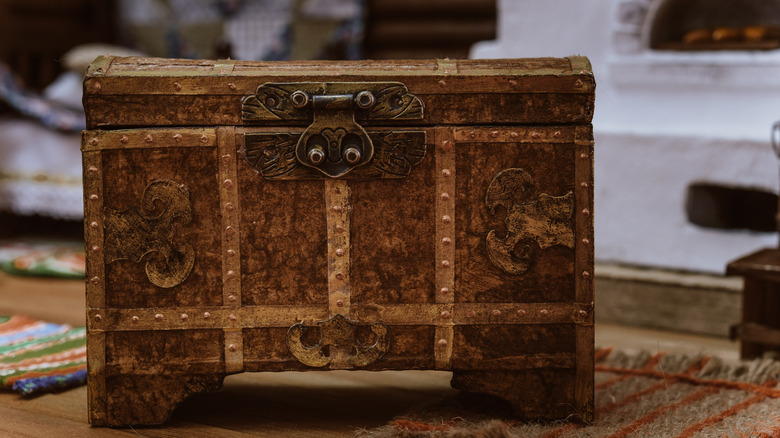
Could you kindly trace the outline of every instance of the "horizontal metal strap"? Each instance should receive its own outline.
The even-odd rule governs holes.
[[[202,307],[135,308],[131,309],[92,308],[88,310],[88,327],[90,332],[109,331],[166,330],[261,328],[266,327],[289,327],[296,323],[311,325],[329,318],[328,304],[317,305],[287,306]],[[593,323],[593,303],[484,303],[426,304],[356,304],[352,303],[349,318],[364,323],[382,322],[387,325],[445,325],[572,324],[589,325]]]

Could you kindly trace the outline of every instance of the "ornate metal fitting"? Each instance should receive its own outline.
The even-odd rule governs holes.
[[[310,124],[297,140],[294,151],[295,160],[302,165],[316,170],[329,177],[339,177],[358,167],[368,164],[374,156],[375,148],[371,138],[357,120],[391,120],[421,119],[423,115],[423,103],[409,92],[403,84],[393,82],[344,83],[267,83],[260,86],[255,95],[244,98],[242,106],[242,119],[246,121],[279,120],[311,120]]]
[[[321,331],[320,340],[316,345],[309,347],[304,346],[301,339],[306,328],[303,324],[297,323],[290,327],[287,334],[287,342],[288,348],[292,355],[303,364],[314,367],[321,367],[331,364],[341,367],[361,367],[369,365],[379,359],[389,350],[390,344],[388,327],[381,323],[373,323],[370,328],[376,336],[376,341],[373,345],[365,346],[358,342],[355,335],[355,330],[359,323],[347,319],[338,313],[329,320],[317,322]],[[346,356],[345,363],[334,363],[333,358],[325,355],[324,350],[327,345],[355,351],[352,355]]]

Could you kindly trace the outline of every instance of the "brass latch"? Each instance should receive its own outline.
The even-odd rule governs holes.
[[[423,104],[417,97],[409,93],[403,84],[395,82],[363,82],[315,83],[299,83],[267,83],[260,86],[255,94],[244,98],[242,106],[242,120],[247,121],[292,120],[311,120],[310,124],[298,138],[294,148],[295,163],[314,169],[329,177],[339,177],[354,169],[372,162],[376,151],[373,140],[357,120],[398,120],[421,119],[423,115]],[[419,145],[420,131],[409,133],[418,138],[412,142],[422,147],[424,157],[424,134],[422,138],[423,145]],[[277,165],[290,165],[288,156],[285,164],[282,156]],[[267,134],[255,134],[258,140],[266,138]],[[273,155],[272,150],[265,155]]]

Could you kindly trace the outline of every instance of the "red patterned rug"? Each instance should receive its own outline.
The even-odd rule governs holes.
[[[571,437],[745,437],[780,438],[780,362],[769,359],[740,362],[730,362],[708,356],[687,356],[661,353],[652,355],[645,352],[630,353],[600,348],[596,353],[595,396],[595,421],[589,425],[563,422],[541,423],[521,423],[493,414],[471,411],[465,401],[450,398],[434,406],[429,406],[395,419],[385,426],[376,429],[357,431],[357,437],[483,437],[487,438],[516,437],[564,438]]]

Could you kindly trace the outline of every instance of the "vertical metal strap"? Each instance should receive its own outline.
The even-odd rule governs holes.
[[[435,250],[436,262],[435,280],[436,286],[436,304],[445,304],[437,318],[437,325],[435,331],[435,364],[437,369],[449,369],[453,348],[453,311],[455,280],[455,151],[454,132],[450,129],[438,129],[435,133],[436,189],[436,246]]]
[[[350,218],[351,214],[350,195],[350,189],[346,180],[325,179],[325,199],[326,203],[328,263],[328,283],[329,313],[331,317],[337,314],[349,317],[350,309]]]
[[[590,126],[576,128],[574,151],[575,171],[575,297],[576,303],[581,303],[592,312],[594,299],[594,284],[593,205],[593,140]],[[577,324],[576,329],[576,374],[575,397],[577,408],[583,421],[591,421],[593,417],[594,377],[593,373],[594,359],[594,328],[592,324]],[[592,320],[593,315],[584,314],[579,316]],[[586,309],[578,312],[587,312]]]
[[[239,309],[242,303],[241,288],[240,257],[240,208],[238,194],[237,167],[237,153],[234,127],[221,127],[217,129],[218,165],[220,210],[222,221],[221,247],[222,255],[222,279],[223,307]],[[224,341],[226,372],[240,372],[243,368],[243,347],[242,330],[226,329]],[[235,320],[240,313],[236,312],[228,314],[230,319]]]
[[[100,150],[83,152],[84,210],[84,225],[86,260],[86,293],[87,315],[91,308],[104,308],[106,303],[105,294],[105,267],[103,247],[104,243],[104,218],[102,213],[104,205],[102,155]],[[87,333],[87,371],[89,419],[92,424],[106,424],[106,389],[105,360],[106,354],[105,333]],[[88,146],[99,147],[99,139],[94,132],[85,131],[82,136],[82,150]],[[93,318],[102,318],[101,314]]]

